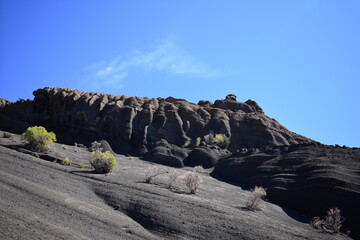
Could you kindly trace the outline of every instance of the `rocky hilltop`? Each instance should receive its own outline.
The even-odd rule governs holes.
[[[66,140],[75,138],[82,138],[87,141],[106,139],[117,153],[129,153],[139,155],[146,153],[160,139],[166,140],[170,144],[181,146],[187,141],[193,141],[197,138],[205,136],[211,132],[225,135],[230,141],[228,148],[231,151],[242,148],[261,147],[272,145],[289,145],[314,142],[312,140],[289,131],[275,120],[265,115],[260,106],[254,101],[238,102],[235,95],[229,95],[223,100],[217,100],[213,103],[206,101],[200,101],[197,105],[182,99],[176,99],[172,97],[163,98],[130,97],[122,95],[118,96],[58,88],[45,88],[34,91],[34,100],[20,100],[14,103],[2,100],[0,104],[1,120],[1,125],[16,131],[23,131],[26,123],[42,125],[54,130]]]

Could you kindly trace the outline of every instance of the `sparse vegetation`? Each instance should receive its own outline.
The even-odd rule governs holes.
[[[48,132],[44,127],[40,126],[32,126],[34,127],[29,127],[25,132],[21,134],[21,138],[27,142],[31,148],[32,149],[36,151],[47,151],[53,144],[56,140],[56,134],[52,132]]]
[[[341,210],[338,208],[331,208],[331,209],[327,211],[327,215],[324,220],[319,218],[320,217],[314,217],[310,223],[314,228],[324,230],[322,231],[333,233],[339,233],[343,223],[345,219],[343,218],[341,214]]]
[[[194,172],[188,172],[184,177],[185,184],[189,190],[189,192],[194,195],[199,186],[202,181],[202,180],[198,173]]]
[[[201,138],[199,137],[197,137],[196,142],[196,147],[200,146],[201,142]]]
[[[221,148],[225,149],[226,148],[227,148],[230,143],[229,138],[227,137],[223,134],[215,134],[212,132],[210,132],[210,133],[204,136],[204,140],[206,144],[211,145],[215,144]]]
[[[88,165],[84,164],[79,164],[80,169],[81,168],[84,168]]]
[[[92,166],[95,170],[95,172],[100,173],[108,173],[118,166],[118,164],[115,158],[115,156],[108,151],[102,152],[102,150],[101,148],[97,148],[96,150],[91,152],[90,156],[94,159],[90,160],[91,167]]]
[[[66,150],[66,146],[64,144],[60,147],[65,150]]]
[[[174,188],[176,183],[180,176],[179,172],[175,170],[172,170],[169,175],[169,179],[168,186],[169,189],[173,189]]]
[[[203,167],[199,165],[200,166],[195,166],[193,170],[196,172],[201,173],[205,170],[204,169]]]
[[[3,138],[11,138],[12,136],[12,134],[7,132],[4,132],[3,134]]]
[[[183,146],[181,147],[186,148],[190,147],[191,143],[190,141],[186,141],[183,145]]]
[[[145,176],[145,181],[146,183],[150,183],[153,182],[154,179],[158,176],[163,173],[163,172],[162,168],[159,167],[155,165],[152,166],[150,166],[147,170],[146,168],[145,174],[146,178]]]
[[[210,132],[210,133],[204,136],[204,140],[206,144],[211,145],[212,145],[214,141],[213,142],[214,137],[213,136],[213,132]]]
[[[96,141],[93,141],[91,144],[91,148],[90,146],[91,151],[95,151],[96,149],[100,149],[101,147],[101,143]]]
[[[221,148],[225,149],[226,148],[228,147],[229,143],[229,141],[227,137],[223,134],[215,134],[214,140],[215,144]]]
[[[251,192],[249,197],[246,203],[246,207],[248,210],[255,211],[259,211],[263,210],[264,206],[263,202],[262,204],[262,200],[266,195],[266,190],[262,187],[255,186],[255,188],[250,190],[252,191]]]
[[[72,163],[72,161],[68,158],[67,157],[63,160],[62,161],[61,163],[64,165],[71,165]]]

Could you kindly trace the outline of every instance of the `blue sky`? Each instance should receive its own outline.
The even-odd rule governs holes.
[[[360,1],[323,0],[275,1],[178,1],[168,0],[100,1],[88,0],[84,1],[1,0],[0,8],[0,97],[13,101],[19,98],[33,98],[32,90],[45,87],[60,87],[130,96],[165,97],[171,96],[191,101],[223,99],[229,93],[237,94],[239,101],[256,100],[268,116],[276,119],[290,130],[327,144],[335,144],[360,147],[360,114],[358,106],[360,101]]]

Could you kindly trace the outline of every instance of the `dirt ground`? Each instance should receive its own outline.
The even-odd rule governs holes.
[[[158,165],[163,173],[150,184],[145,183],[145,171],[153,164],[134,157],[115,155],[120,167],[108,174],[94,174],[89,164],[89,151],[85,148],[64,145],[56,143],[47,154],[38,154],[24,149],[18,135],[13,134],[11,138],[2,138],[4,132],[0,132],[0,239],[261,239],[312,239],[350,239],[346,236],[326,234],[312,228],[309,224],[309,220],[297,213],[267,202],[263,211],[254,212],[244,209],[249,193],[238,186],[219,181],[209,176],[210,169],[199,173],[203,181],[195,194],[189,194],[182,180],[177,181],[174,189],[170,190],[167,186],[172,168]],[[176,169],[181,175],[193,170],[193,168]],[[61,165],[63,159],[69,159],[72,163],[68,165]],[[81,168],[79,164],[85,164],[86,168]]]

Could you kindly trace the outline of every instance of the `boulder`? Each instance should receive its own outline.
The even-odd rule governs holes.
[[[173,167],[180,168],[184,167],[183,161],[188,155],[185,149],[179,147],[175,145],[169,144],[166,140],[162,139],[162,140],[156,142],[156,145],[144,155],[143,159],[149,161],[160,164]]]
[[[211,148],[207,146],[203,146],[195,148],[190,152],[190,153],[188,157],[184,160],[184,165],[193,167],[201,165],[204,168],[211,168],[215,166],[220,158],[222,157],[221,150],[218,148]]]

